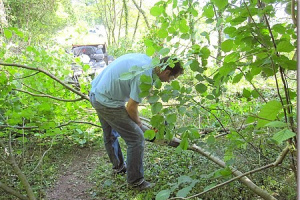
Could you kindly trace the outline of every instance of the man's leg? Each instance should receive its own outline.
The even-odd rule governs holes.
[[[90,100],[92,105],[95,109],[97,113],[100,122],[103,130],[103,135],[105,147],[108,154],[110,160],[113,165],[113,168],[115,171],[117,173],[122,171],[123,173],[126,169],[125,165],[124,160],[120,146],[118,140],[119,135],[117,131],[113,130],[109,123],[101,117],[101,109],[103,106],[96,101],[94,95],[90,95]]]
[[[112,128],[106,121],[100,118],[99,117],[102,127],[103,131],[104,141],[105,147],[111,162],[113,165],[113,169],[114,169],[116,173],[121,172],[126,167],[124,161],[124,160],[120,146],[118,140],[119,134],[114,130]]]

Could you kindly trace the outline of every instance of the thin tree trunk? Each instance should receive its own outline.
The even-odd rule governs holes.
[[[128,10],[127,1],[125,0],[123,0],[123,4],[124,12],[125,16],[124,14],[125,24],[125,38],[129,37],[128,36]]]
[[[148,20],[146,16],[144,11],[143,11],[141,7],[140,8],[135,0],[132,0],[132,2],[133,2],[135,6],[143,16],[148,29],[150,29],[150,24],[149,26]]]
[[[132,44],[135,38],[136,33],[138,26],[138,24],[140,16],[140,12],[138,12],[138,14],[135,25],[134,32],[132,38]],[[140,6],[139,7],[143,6],[142,5],[142,0],[140,0]]]

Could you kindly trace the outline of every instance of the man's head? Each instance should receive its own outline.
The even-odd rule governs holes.
[[[182,66],[179,60],[178,60],[175,58],[165,57],[160,60],[160,66],[162,67],[158,67],[156,70],[156,73],[161,81],[164,82],[169,82],[173,80],[183,73],[184,71]],[[163,72],[162,70],[161,72],[161,68],[164,68]]]

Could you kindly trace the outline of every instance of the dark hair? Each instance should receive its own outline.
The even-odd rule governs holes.
[[[160,63],[164,69],[164,65],[162,64],[166,63],[167,65],[165,69],[167,69],[171,71],[171,74],[169,75],[173,76],[183,74],[184,70],[182,66],[180,61],[176,58],[171,58],[169,56],[165,57],[161,59],[160,58]],[[173,63],[174,65],[172,68],[170,65],[170,63]]]

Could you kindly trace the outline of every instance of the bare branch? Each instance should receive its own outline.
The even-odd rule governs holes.
[[[60,128],[68,125],[72,123],[76,123],[87,124],[101,128],[102,128],[102,127],[96,124],[90,122],[78,121],[70,121],[64,124],[62,124],[56,127],[56,128]]]

